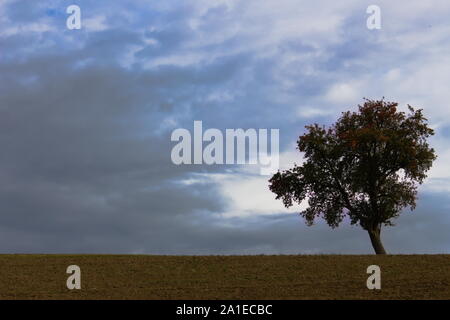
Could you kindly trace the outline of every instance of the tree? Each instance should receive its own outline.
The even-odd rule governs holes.
[[[315,124],[306,126],[307,132],[298,138],[297,142],[299,151],[304,153],[304,161],[302,165],[295,165],[292,169],[276,173],[270,180],[269,189],[288,207],[307,199],[309,207],[300,213],[308,225],[312,225],[316,217],[323,217],[330,227],[336,228],[347,215],[352,225],[359,225],[368,232],[376,254],[386,254],[380,238],[381,226],[393,226],[393,221],[406,206],[415,209],[418,185],[422,183],[436,156],[434,149],[429,146],[426,139],[435,133],[427,124],[427,120],[422,113],[422,109],[416,110],[408,105],[409,113],[397,111],[398,103],[365,99],[364,105],[359,105],[358,112],[343,112],[340,118],[328,128]]]

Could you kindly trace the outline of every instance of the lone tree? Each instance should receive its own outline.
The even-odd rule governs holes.
[[[376,254],[386,254],[380,238],[381,226],[393,226],[392,220],[398,217],[403,207],[415,208],[417,187],[426,178],[426,174],[436,157],[434,149],[427,144],[427,138],[435,133],[428,126],[421,109],[417,110],[408,105],[409,113],[397,111],[398,103],[387,102],[383,100],[366,100],[357,112],[344,112],[337,122],[328,128],[315,124],[306,126],[307,132],[297,140],[299,152],[304,152],[304,162],[301,166],[295,165],[292,169],[276,173],[270,180],[270,190],[276,194],[276,199],[281,199],[286,207],[292,206],[294,202],[300,203],[306,198],[310,206],[299,214],[305,218],[307,225],[312,225],[316,217],[323,217],[331,228],[337,227],[347,215],[352,225],[359,225],[368,232]]]

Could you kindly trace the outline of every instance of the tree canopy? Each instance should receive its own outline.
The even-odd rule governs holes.
[[[295,165],[292,169],[276,173],[270,180],[270,190],[288,207],[307,199],[309,207],[299,214],[305,218],[307,225],[312,225],[316,217],[321,217],[333,228],[337,227],[347,215],[352,225],[359,225],[369,233],[375,252],[381,254],[386,253],[379,237],[382,225],[393,225],[393,221],[405,207],[415,209],[417,194],[417,186],[423,182],[436,157],[435,150],[428,145],[427,138],[435,133],[429,127],[421,109],[416,110],[408,105],[409,113],[397,111],[398,104],[394,102],[387,102],[383,100],[365,100],[364,104],[360,105],[357,112],[343,112],[341,117],[334,124],[327,128],[316,124],[306,126],[306,133],[299,137],[297,142],[299,151],[304,153],[304,162],[300,165]]]

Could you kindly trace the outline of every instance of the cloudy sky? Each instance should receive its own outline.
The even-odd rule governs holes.
[[[425,184],[420,187],[417,210],[406,210],[395,226],[383,230],[385,248],[391,253],[450,253],[450,21],[450,4],[448,0],[380,1],[268,0],[116,1],[80,0],[28,1],[0,0],[0,253],[105,253],[208,254],[373,253],[368,235],[359,228],[345,223],[333,231],[321,221],[308,228],[297,214],[301,207],[286,210],[268,189],[268,176],[261,176],[256,165],[173,165],[170,156],[174,144],[169,138],[175,128],[193,129],[193,120],[202,120],[204,128],[275,128],[280,130],[281,165],[285,168],[301,161],[302,155],[295,150],[295,142],[307,123],[331,124],[342,111],[355,109],[364,98],[379,98],[423,108],[436,134],[430,142],[439,155]],[[381,30],[368,30],[366,9],[371,3],[381,7]],[[68,30],[66,8],[72,4],[81,7],[81,30]]]

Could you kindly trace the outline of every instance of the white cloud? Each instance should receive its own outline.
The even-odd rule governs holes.
[[[280,213],[297,213],[307,207],[305,202],[301,206],[297,205],[288,209],[284,207],[282,200],[275,200],[275,194],[269,190],[269,180],[271,176],[265,176],[259,175],[259,167],[256,165],[244,165],[224,173],[197,174],[180,182],[186,185],[194,185],[212,181],[218,185],[221,195],[227,200],[228,206],[226,212],[222,212],[223,217],[245,217],[257,215],[270,215]],[[284,170],[293,167],[294,163],[299,164],[303,162],[301,153],[296,150],[294,144],[288,151],[280,154],[280,170]]]
[[[297,110],[297,116],[301,119],[307,119],[320,117],[325,116],[327,116],[332,114],[336,111],[329,109],[327,110],[323,108],[303,107],[299,107]]]
[[[82,19],[82,28],[86,28],[87,31],[92,31],[96,32],[97,31],[101,31],[105,30],[109,28],[106,22],[106,17],[103,15],[98,15],[96,16]]]
[[[361,97],[360,91],[357,84],[351,83],[338,83],[331,86],[331,87],[326,94],[325,97],[327,100],[333,103],[354,103],[360,101]]]
[[[270,215],[279,213],[296,212],[300,211],[299,207],[286,209],[283,205],[281,200],[276,200],[274,195],[269,189],[269,183],[268,181],[270,177],[257,175],[229,174],[208,175],[208,177],[220,185],[221,195],[227,200],[228,206],[227,211],[221,214],[225,217],[246,217],[254,215]]]
[[[0,31],[0,36],[4,36],[4,37],[18,34],[31,33],[41,33],[49,31],[55,31],[56,29],[55,27],[46,22],[33,22],[31,23],[19,25],[15,25],[4,29]]]

